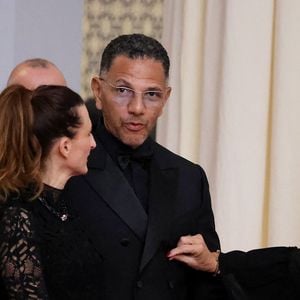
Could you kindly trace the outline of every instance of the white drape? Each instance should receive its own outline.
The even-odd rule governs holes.
[[[164,0],[164,27],[163,42],[169,52],[171,60],[170,84],[173,90],[165,111],[158,124],[157,133],[158,141],[177,153],[203,166],[208,176],[217,228],[224,251],[235,249],[250,249],[264,246],[283,245],[300,245],[300,61],[300,0]]]

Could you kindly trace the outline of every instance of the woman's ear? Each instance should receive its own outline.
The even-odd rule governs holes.
[[[93,92],[96,105],[97,109],[101,110],[102,109],[102,105],[101,94],[102,90],[101,81],[99,77],[95,76],[92,79],[91,83],[91,87]]]
[[[72,147],[72,144],[70,138],[66,137],[62,137],[59,142],[59,151],[61,155],[65,158],[67,158],[68,157]]]

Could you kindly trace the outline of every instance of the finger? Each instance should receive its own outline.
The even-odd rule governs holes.
[[[201,234],[197,234],[195,235],[194,235],[190,237],[192,242],[192,244],[203,244],[204,242],[203,236]]]
[[[179,246],[183,244],[201,244],[205,241],[204,240],[201,234],[197,234],[192,236],[191,235],[181,236],[179,240],[177,245]]]
[[[192,239],[190,235],[186,235],[188,236],[181,236],[179,240],[178,241],[177,246],[186,245],[192,244]]]
[[[183,254],[187,255],[191,255],[197,252],[198,247],[195,247],[195,245],[185,244],[183,244],[173,249],[168,253],[168,257],[170,258],[177,255],[181,255]]]

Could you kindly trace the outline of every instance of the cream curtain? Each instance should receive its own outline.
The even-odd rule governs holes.
[[[164,17],[163,42],[169,52],[171,60],[171,71],[170,84],[173,88],[171,97],[163,115],[159,121],[157,131],[157,141],[179,154],[203,166],[208,176],[217,228],[224,252],[234,249],[246,250],[265,246],[284,245],[300,245],[300,86],[300,0],[164,0]]]

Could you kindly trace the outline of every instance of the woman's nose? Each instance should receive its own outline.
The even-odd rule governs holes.
[[[96,147],[96,143],[94,138],[92,134],[91,133],[90,139],[91,139],[90,143],[91,145],[91,149],[94,149]]]

